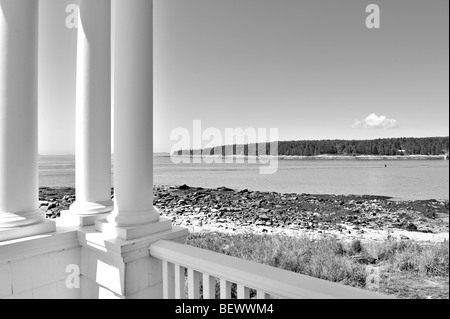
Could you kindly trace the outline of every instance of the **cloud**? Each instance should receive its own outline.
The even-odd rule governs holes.
[[[399,126],[398,122],[394,119],[389,119],[385,116],[384,115],[380,116],[375,115],[377,114],[372,113],[372,114],[368,116],[365,120],[357,120],[353,123],[352,128],[361,128],[373,129],[371,128],[378,129],[385,129],[398,128]]]
[[[352,128],[358,128],[362,126],[364,124],[359,120],[355,120],[353,124],[352,123]]]

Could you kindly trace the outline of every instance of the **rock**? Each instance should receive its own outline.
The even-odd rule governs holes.
[[[399,237],[400,239],[401,240],[409,240],[410,238],[402,234],[401,233]]]
[[[195,226],[199,226],[199,227],[203,226],[203,222],[200,220],[196,220],[198,221],[194,221],[193,225]]]
[[[404,228],[407,230],[411,231],[415,231],[417,230],[417,226],[416,225],[412,223],[408,223]]]
[[[323,195],[315,196],[304,194],[265,192],[243,190],[235,191],[227,187],[220,187],[216,189],[202,189],[185,185],[178,186],[154,186],[154,205],[161,211],[161,215],[169,219],[173,219],[174,223],[180,225],[192,223],[215,226],[223,225],[222,230],[226,226],[231,230],[237,226],[249,229],[256,224],[268,229],[269,234],[273,228],[298,229],[310,228],[325,233],[336,231],[346,232],[351,230],[350,234],[363,234],[362,228],[377,230],[389,228],[398,228],[410,231],[435,233],[440,232],[448,232],[448,218],[444,222],[442,216],[448,216],[448,201],[414,201],[400,202],[372,196],[363,196]],[[59,210],[69,207],[75,198],[74,188],[39,188],[39,204],[49,218],[56,218]],[[340,226],[345,224],[347,229]]]
[[[367,265],[370,264],[375,264],[377,260],[377,259],[374,258],[370,256],[358,256],[355,258],[357,262],[363,264]]]
[[[184,213],[184,209],[182,208],[175,208],[173,211],[174,213],[179,214],[183,214]]]

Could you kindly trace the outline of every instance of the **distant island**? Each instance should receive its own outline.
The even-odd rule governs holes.
[[[397,158],[412,158],[416,159],[435,158],[443,158],[448,159],[449,147],[449,136],[445,137],[409,138],[392,138],[368,140],[314,140],[282,141],[278,142],[278,156],[284,158],[318,158],[322,159],[333,158],[347,158],[351,157],[373,159],[382,159],[390,157]],[[266,152],[263,154],[258,154],[258,143],[241,145],[224,145],[211,148],[184,150],[175,151],[173,155],[207,156],[242,156],[255,155],[257,156],[270,154],[271,143],[266,143]]]

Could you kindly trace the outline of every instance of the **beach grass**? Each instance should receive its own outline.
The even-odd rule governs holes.
[[[449,298],[449,249],[448,242],[436,243],[419,243],[411,241],[387,239],[381,242],[363,242],[356,240],[349,242],[344,242],[332,237],[317,239],[313,239],[306,237],[294,237],[279,235],[272,235],[247,233],[243,234],[229,234],[218,232],[199,232],[190,234],[187,241],[189,245],[264,264],[294,272],[351,286],[372,290],[402,298]],[[378,268],[379,274],[379,280],[375,285],[368,280],[369,273],[368,269]]]

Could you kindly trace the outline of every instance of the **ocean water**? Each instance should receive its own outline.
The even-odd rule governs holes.
[[[449,161],[439,160],[372,160],[279,160],[277,173],[270,175],[261,175],[259,171],[260,165],[245,163],[224,163],[208,164],[202,163],[174,164],[168,156],[155,156],[153,165],[154,173],[154,184],[171,184],[175,185],[186,184],[192,186],[209,187],[213,188],[221,186],[225,186],[237,189],[243,189],[289,193],[378,195],[410,200],[423,199],[449,199]],[[74,156],[39,156],[39,186],[75,186],[75,163]]]

